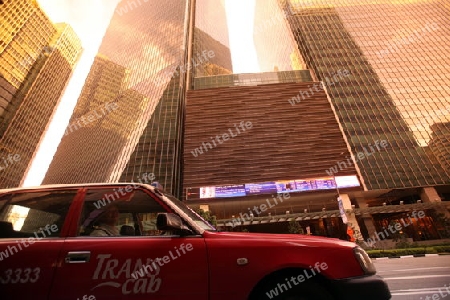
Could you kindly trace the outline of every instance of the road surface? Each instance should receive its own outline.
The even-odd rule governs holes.
[[[377,269],[377,274],[383,277],[387,282],[392,294],[392,300],[439,300],[441,299],[450,300],[450,255],[440,256],[410,258],[404,258],[376,260],[374,262]]]

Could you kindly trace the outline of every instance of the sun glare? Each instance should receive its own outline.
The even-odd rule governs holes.
[[[243,1],[233,0],[226,0],[226,9],[230,43],[230,48],[232,57],[233,69],[233,73],[255,73],[259,72],[259,66],[256,55],[256,51],[254,45],[253,36],[254,18],[255,0],[247,0]]]

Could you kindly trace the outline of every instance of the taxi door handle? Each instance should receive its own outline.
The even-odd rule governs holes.
[[[68,263],[85,263],[89,262],[91,253],[89,252],[91,251],[74,251],[72,252],[68,252],[67,257],[66,255],[65,262]]]

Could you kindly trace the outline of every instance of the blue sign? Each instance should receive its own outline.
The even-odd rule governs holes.
[[[257,183],[245,184],[245,191],[247,195],[261,194],[276,193],[277,193],[277,186],[275,182],[268,182],[264,183]]]
[[[301,192],[302,191],[307,191],[314,190],[315,188],[315,186],[314,181],[310,180],[295,180],[296,190]]]
[[[336,187],[336,185],[333,179],[316,179],[315,181],[316,189],[322,190],[323,189],[335,189]]]
[[[215,197],[217,198],[236,197],[242,196],[246,196],[246,191],[244,185],[234,185],[230,186],[219,186],[215,187]]]

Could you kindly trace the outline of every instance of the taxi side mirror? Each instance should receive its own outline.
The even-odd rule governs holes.
[[[173,213],[159,213],[157,216],[157,220],[156,224],[158,230],[167,231],[173,231],[178,232],[182,235],[186,235],[193,234],[191,230],[186,227],[183,223],[182,219],[177,215]]]

